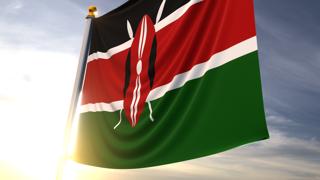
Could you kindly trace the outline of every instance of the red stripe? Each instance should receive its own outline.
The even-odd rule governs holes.
[[[252,0],[245,0],[241,1],[227,0],[222,1],[212,0],[206,0],[193,6],[178,20],[162,29],[156,34],[157,38],[157,57],[155,67],[155,76],[153,88],[169,83],[175,75],[188,71],[195,65],[206,61],[214,54],[226,49],[251,37],[256,35],[254,21],[253,4]],[[109,60],[97,60],[93,61],[88,64],[85,82],[84,84],[82,104],[101,102],[109,103],[123,99],[123,91],[125,75],[125,63],[128,49],[115,55]]]
[[[123,90],[125,75],[125,62],[128,54],[128,50],[126,50],[113,56],[108,60],[95,60],[90,62],[87,67],[85,80],[82,95],[82,104],[85,104],[99,102],[111,102],[116,101],[122,99],[123,95]]]

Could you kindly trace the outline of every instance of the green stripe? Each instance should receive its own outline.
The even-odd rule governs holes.
[[[119,112],[90,112],[82,114],[80,118],[77,146],[73,159],[78,162],[95,166],[113,168],[138,168],[158,165],[196,158],[216,153],[251,142],[268,138],[263,105],[257,51],[240,58],[208,72],[202,78],[190,81],[186,85],[179,89],[171,91],[161,98],[152,102],[154,122],[150,121],[148,108],[146,103],[145,109],[136,127],[132,128],[125,118],[115,131],[113,127],[119,122]]]

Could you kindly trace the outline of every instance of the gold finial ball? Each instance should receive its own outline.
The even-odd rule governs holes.
[[[95,15],[97,11],[97,10],[96,6],[89,6],[88,11],[88,16],[93,17],[95,17]]]

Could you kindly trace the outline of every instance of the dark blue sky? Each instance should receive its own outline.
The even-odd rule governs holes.
[[[99,180],[106,176],[122,179],[129,176],[136,178],[147,179],[151,178],[156,179],[170,178],[175,179],[210,179],[214,178],[219,179],[320,179],[320,79],[320,0],[255,0],[255,10],[263,93],[268,125],[271,135],[269,140],[238,148],[233,150],[208,157],[176,164],[143,170],[117,171],[84,167],[78,173],[78,179],[86,179],[79,176],[88,177],[93,173]],[[63,53],[75,58],[66,59],[75,65],[81,44],[85,16],[87,7],[92,4],[96,5],[102,14],[120,5],[125,0],[93,0],[89,2],[74,0],[57,0],[53,1],[47,0],[40,1],[32,0],[23,1],[17,0],[8,1],[0,0],[0,5],[3,9],[0,13],[0,51],[1,55],[15,51],[23,51]],[[5,69],[0,67],[0,79],[2,86],[0,86],[0,106],[7,103],[16,95],[11,93],[16,86],[10,85],[14,79],[16,83],[27,83],[32,84],[36,78],[31,69],[26,69],[17,77],[12,74],[10,82],[4,75]],[[1,66],[5,65],[4,60],[0,60]],[[54,93],[55,89],[50,93]]]
[[[273,0],[265,1],[259,1],[255,1],[256,18],[261,64],[262,79],[266,109],[271,113],[277,114],[285,117],[293,122],[296,126],[284,125],[281,128],[293,136],[304,138],[315,138],[319,141],[320,133],[320,107],[319,103],[320,97],[320,57],[319,53],[320,45],[320,22],[319,24],[320,14],[318,10],[320,6],[320,2],[315,0],[307,1],[294,0],[290,1],[277,1]]]

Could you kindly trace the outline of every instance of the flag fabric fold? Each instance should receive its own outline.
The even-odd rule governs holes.
[[[78,162],[95,166],[111,168],[138,168],[154,166],[202,157],[230,149],[248,143],[269,138],[268,131],[266,126],[261,87],[253,6],[253,0],[236,1],[230,0],[208,0],[154,1],[141,0],[130,1],[103,16],[93,20],[90,54],[88,61],[83,90],[81,109],[76,146],[72,159]]]

